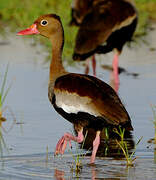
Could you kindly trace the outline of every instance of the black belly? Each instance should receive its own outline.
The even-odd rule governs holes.
[[[99,54],[105,54],[110,52],[115,48],[120,52],[121,52],[123,47],[126,42],[128,42],[132,41],[132,37],[135,31],[137,24],[138,21],[137,16],[130,25],[120,28],[122,29],[117,30],[111,34],[107,40],[106,39],[107,44],[105,45],[100,45],[95,49],[89,52],[84,54],[80,54],[74,53],[73,55],[73,59],[76,60],[84,60],[96,53]]]
[[[138,19],[136,17],[131,24],[113,32],[107,40],[107,44],[106,46],[102,46],[104,47],[103,52],[104,53],[110,52],[111,51],[115,48],[119,50],[121,52],[123,47],[126,42],[130,42],[132,39],[132,37],[136,28]]]

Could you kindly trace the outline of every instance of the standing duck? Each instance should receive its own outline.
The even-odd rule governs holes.
[[[73,57],[74,60],[86,60],[88,57],[93,56],[93,72],[96,76],[95,64],[95,60],[94,54],[96,53],[100,54],[104,54],[109,52],[115,49],[115,54],[113,60],[113,73],[116,86],[116,89],[118,89],[119,80],[118,73],[118,56],[120,55],[124,45],[127,41],[131,41],[134,32],[136,28],[138,18],[136,9],[132,0],[87,0],[89,6],[85,6],[86,13],[84,13],[83,5],[82,0],[76,0],[72,11],[73,17],[72,22],[78,22],[79,26],[80,26],[77,34],[76,39]],[[83,13],[80,17],[80,13],[83,9]]]
[[[131,121],[129,116],[120,99],[116,93],[109,85],[93,76],[71,73],[67,72],[64,68],[62,62],[62,54],[64,42],[64,32],[60,18],[54,14],[49,14],[47,15],[42,15],[28,28],[17,33],[19,35],[40,34],[46,37],[51,41],[52,45],[52,59],[50,65],[49,81],[48,94],[49,99],[56,111],[66,119],[75,125],[74,126],[77,133],[77,137],[69,133],[65,133],[62,137],[58,142],[56,146],[55,154],[63,154],[66,148],[68,142],[71,147],[71,141],[75,141],[80,143],[84,140],[83,129],[86,128],[93,128],[96,132],[96,136],[93,142],[93,149],[91,157],[90,163],[94,163],[97,150],[100,143],[100,133],[103,128],[108,125],[112,127],[116,127],[120,125],[132,130]]]

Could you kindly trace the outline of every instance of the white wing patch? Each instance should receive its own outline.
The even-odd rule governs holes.
[[[85,112],[95,116],[99,116],[100,115],[99,113],[95,111],[94,107],[91,102],[93,101],[88,97],[86,95],[85,97],[81,97],[75,93],[70,93],[67,91],[61,91],[57,89],[58,90],[54,90],[54,91],[56,98],[56,105],[61,108],[66,112],[68,113],[72,113]]]

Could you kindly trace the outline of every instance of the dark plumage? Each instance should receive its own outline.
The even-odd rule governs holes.
[[[44,36],[49,38],[52,44],[52,60],[50,65],[49,84],[48,95],[50,101],[54,107],[56,111],[73,124],[79,136],[76,137],[69,133],[65,133],[62,137],[58,142],[56,148],[55,154],[64,153],[68,141],[71,146],[71,140],[75,141],[79,143],[83,141],[83,128],[91,128],[96,131],[96,137],[93,143],[93,151],[90,162],[94,163],[95,158],[96,154],[100,141],[100,132],[104,127],[108,126],[112,127],[116,127],[120,125],[132,131],[131,121],[129,116],[120,99],[116,93],[109,85],[102,81],[94,77],[86,75],[72,73],[66,72],[62,64],[62,49],[64,42],[64,36],[62,24],[58,16],[54,15],[43,15],[37,19],[31,27],[18,33],[19,35],[34,34],[40,34]]]
[[[74,58],[77,53],[77,56],[80,55],[80,60],[84,60],[82,55],[84,55],[91,52],[92,51],[98,50],[98,46],[102,45],[104,42],[108,42],[107,43],[104,47],[103,45],[104,50],[103,50],[105,54],[115,48],[117,48],[120,52],[125,42],[130,41],[135,30],[137,22],[137,17],[136,10],[132,4],[126,1],[122,0],[99,0],[92,8],[92,10],[87,13],[84,17],[79,29],[76,39],[74,56]],[[102,51],[101,47],[99,51],[101,51],[102,53]]]
[[[132,130],[132,127],[130,123],[130,118],[128,114],[121,101],[115,92],[109,85],[98,79],[92,76],[87,75],[83,75],[70,73],[70,74],[59,77],[55,82],[54,93],[53,99],[51,99],[52,105],[53,103],[55,110],[59,113],[69,121],[73,123],[79,123],[84,125],[89,128],[93,128],[97,130],[102,130],[106,126],[112,125],[116,126],[120,125],[124,125],[128,123],[127,129]],[[73,106],[77,107],[77,113],[72,113],[67,113],[61,110],[64,108],[59,108],[59,105],[56,104],[56,100],[57,96],[61,96],[62,103],[68,105],[68,107]],[[70,98],[74,100],[73,102],[70,102],[68,95],[72,96]],[[84,107],[84,112],[80,110],[82,108],[79,108],[80,105]],[[86,111],[85,113],[85,106],[87,106],[89,113]],[[80,99],[84,97],[84,100]]]

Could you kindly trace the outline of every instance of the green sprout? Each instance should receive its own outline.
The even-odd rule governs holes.
[[[3,105],[7,96],[9,91],[11,88],[11,83],[10,86],[5,90],[7,78],[8,71],[9,65],[9,63],[6,68],[6,69],[2,83],[1,89],[0,92],[0,120],[2,118],[2,114],[4,110],[3,109]]]
[[[8,75],[9,63],[6,68],[4,76],[2,80],[2,84],[0,90],[0,154],[2,158],[3,153],[3,149],[6,149],[8,152],[8,149],[5,142],[3,137],[2,130],[4,130],[5,132],[9,132],[14,124],[15,122],[15,117],[14,120],[14,121],[12,125],[9,129],[8,131],[7,131],[2,127],[2,123],[6,121],[6,118],[3,117],[3,113],[7,108],[13,116],[14,118],[13,112],[11,110],[8,106],[3,107],[4,105],[4,101],[5,103],[6,98],[11,87],[11,83],[10,86],[7,88],[6,89],[7,75]]]
[[[105,139],[106,143],[105,152],[105,156],[109,155],[108,154],[109,146],[108,147],[109,137],[109,130],[106,126],[105,131]]]
[[[127,165],[127,167],[132,166],[134,166],[134,162],[136,159],[136,157],[134,157],[134,153],[135,155],[137,145],[139,144],[143,137],[141,137],[135,145],[135,146],[132,152],[130,154],[129,152],[127,143],[124,139],[125,130],[123,127],[123,130],[120,126],[118,131],[118,129],[114,128],[114,132],[118,134],[120,136],[121,140],[119,142],[116,138],[116,142],[119,147],[120,147],[123,152],[124,155],[126,159]]]
[[[72,154],[71,150],[70,152],[72,155],[74,161],[71,166],[71,170],[72,172],[75,171],[76,173],[77,174],[81,172],[82,168],[82,158],[83,160],[85,156],[90,150],[90,148],[87,152],[83,153],[85,152],[82,150],[84,146],[85,141],[88,133],[88,131],[86,131],[85,135],[84,140],[80,149],[80,150],[79,152],[79,147],[77,143],[76,144],[76,156],[73,154]]]

